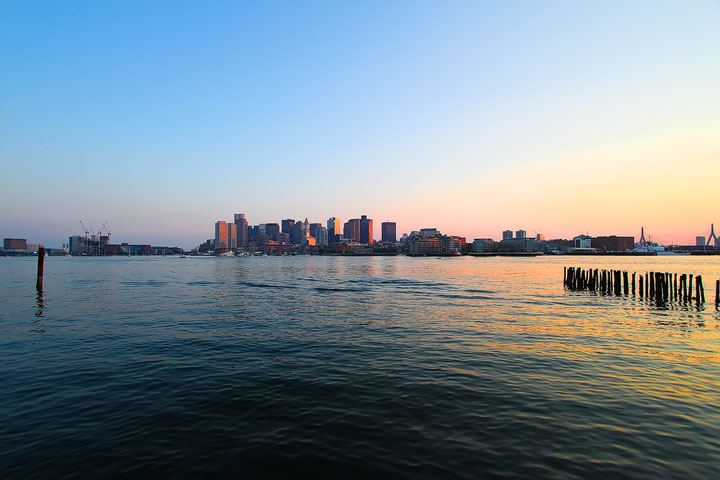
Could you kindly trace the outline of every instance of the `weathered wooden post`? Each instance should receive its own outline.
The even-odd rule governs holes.
[[[693,299],[692,292],[692,288],[693,274],[689,274],[688,289],[688,301],[692,302],[692,297]]]
[[[629,293],[629,275],[627,271],[623,271],[623,282],[624,284],[623,289],[623,293],[626,295],[630,294]]]
[[[566,285],[567,283],[567,268],[565,265],[564,269],[563,278],[563,284]]]
[[[639,296],[641,299],[644,295],[643,281],[643,277],[641,276],[639,276]]]
[[[649,281],[650,279],[649,288],[649,296],[654,298],[655,294],[655,278],[653,272],[649,272]]]
[[[696,302],[698,306],[702,303],[704,303],[704,295],[701,275],[697,275],[699,276],[696,276]]]
[[[720,296],[719,298],[720,292],[720,280],[716,280],[716,290],[715,301],[716,309],[720,303]]]
[[[636,272],[633,272],[632,275],[632,295],[635,296],[636,290],[636,286],[635,288],[636,282]]]
[[[45,247],[39,247],[38,252],[37,276],[36,283],[36,289],[42,292],[43,288],[44,263],[45,251]]]

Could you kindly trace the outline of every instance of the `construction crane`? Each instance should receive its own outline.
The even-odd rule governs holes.
[[[102,235],[103,230],[104,230],[108,238],[108,244],[110,239],[111,233],[108,229],[106,225],[107,225],[108,219],[106,219],[102,226],[100,230],[100,234]]]

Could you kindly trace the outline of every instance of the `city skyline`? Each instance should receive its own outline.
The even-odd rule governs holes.
[[[715,3],[638,2],[597,4],[477,2],[397,2],[201,5],[147,5],[142,3],[62,5],[11,3],[0,5],[0,59],[9,73],[0,80],[1,234],[59,246],[79,230],[79,220],[98,226],[108,217],[117,238],[191,247],[207,236],[207,227],[231,208],[251,212],[250,224],[292,217],[324,222],[333,215],[349,220],[360,210],[378,222],[392,218],[399,234],[427,225],[468,237],[494,237],[507,228],[567,239],[579,233],[637,235],[641,225],[660,243],[692,244],[714,222],[720,171],[720,57],[713,51],[720,42],[720,7]]]

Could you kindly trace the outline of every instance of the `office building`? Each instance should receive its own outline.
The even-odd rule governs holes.
[[[303,222],[298,221],[292,225],[292,229],[290,233],[290,240],[291,244],[299,245],[302,244],[303,236]]]
[[[265,232],[268,237],[273,241],[277,241],[277,237],[280,232],[280,225],[277,223],[269,223],[265,224]]]
[[[359,243],[368,244],[372,245],[374,243],[373,232],[373,219],[368,219],[366,215],[362,215],[360,221],[360,238]]]
[[[295,220],[293,219],[285,219],[281,221],[281,229],[282,233],[285,233],[291,235],[295,224]]]
[[[479,238],[473,240],[472,249],[475,252],[494,252],[498,251],[499,247],[497,242],[489,238]]]
[[[704,236],[696,236],[696,246],[706,246],[706,237]]]
[[[234,221],[236,228],[236,232],[237,236],[236,243],[237,247],[243,247],[247,246],[249,242],[248,235],[248,224],[244,214],[234,214]]]
[[[3,239],[3,253],[26,253],[28,250],[27,239],[8,238]],[[77,238],[82,238],[81,236]],[[71,239],[74,237],[70,237]]]
[[[227,222],[223,221],[217,221],[215,225],[215,234],[214,245],[215,249],[222,248],[228,248],[228,226]]]
[[[513,238],[513,234],[512,230],[504,230],[502,234],[502,239],[504,240],[508,240]]]
[[[351,219],[344,223],[343,229],[343,233],[344,239],[351,242],[355,242],[360,243],[360,219]]]
[[[381,227],[381,239],[382,243],[397,243],[396,228],[396,222],[382,222]]]
[[[343,233],[342,226],[343,228],[342,222],[336,217],[330,217],[327,221],[327,232],[329,243],[334,243],[337,235],[342,235]]]
[[[237,248],[237,225],[233,223],[229,223],[231,224],[228,224],[228,248],[234,249]]]
[[[526,231],[524,230],[517,230],[516,233],[515,238],[519,239],[523,239],[526,238]]]
[[[633,250],[635,246],[634,237],[630,236],[619,236],[611,235],[613,236],[596,237],[591,240],[591,246],[599,251],[606,251],[619,252]]]
[[[318,223],[318,227],[315,230],[315,234],[312,235],[316,240],[318,246],[325,246],[329,243],[328,239],[328,235],[327,228]]]

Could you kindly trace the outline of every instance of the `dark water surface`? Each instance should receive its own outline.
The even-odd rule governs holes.
[[[96,477],[118,475],[262,477],[407,478],[720,478],[720,316],[714,306],[715,279],[720,278],[719,257],[543,258],[534,259],[369,257],[166,258],[47,258],[43,297],[34,295],[35,258],[0,259],[0,469],[4,478]],[[660,309],[646,301],[563,290],[563,265],[669,271],[704,275],[708,304],[702,308],[676,306]]]

